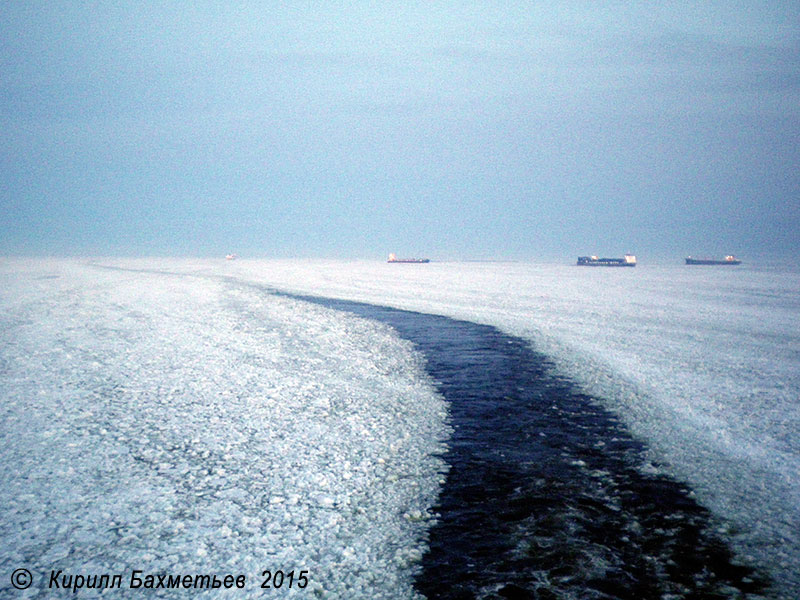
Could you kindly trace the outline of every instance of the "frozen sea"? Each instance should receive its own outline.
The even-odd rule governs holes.
[[[615,511],[613,466],[591,468],[611,440],[630,439],[642,445],[624,480],[671,481],[687,487],[685,497],[710,513],[704,526],[733,551],[733,561],[765,575],[771,583],[752,597],[800,598],[800,272],[787,265],[746,265],[722,268],[640,264],[636,269],[584,269],[556,263],[439,263],[404,265],[378,262],[122,259],[86,261],[4,259],[0,264],[0,473],[2,589],[10,597],[48,597],[46,577],[52,568],[68,573],[246,573],[249,586],[232,597],[262,596],[259,576],[264,569],[308,570],[309,586],[281,590],[287,597],[384,598],[446,597],[441,587],[415,585],[415,580],[431,581],[425,557],[442,545],[435,539],[455,467],[446,463],[458,441],[458,418],[431,361],[436,349],[412,341],[388,321],[304,300],[301,296],[343,299],[489,326],[546,359],[539,377],[568,382],[558,397],[589,398],[602,414],[574,427],[602,429],[586,456],[562,451],[587,482],[597,481]],[[503,596],[486,586],[476,597],[584,597],[591,597],[543,574],[538,595]],[[8,589],[8,575],[19,566],[31,570],[35,583],[26,593]],[[665,523],[688,501],[665,496]],[[613,568],[598,550],[591,568],[597,573]],[[717,597],[747,597],[746,591],[716,588]],[[610,424],[616,418],[624,430],[609,438]],[[570,512],[580,503],[561,497]],[[673,590],[658,597],[691,597]],[[644,527],[628,521],[631,532]]]

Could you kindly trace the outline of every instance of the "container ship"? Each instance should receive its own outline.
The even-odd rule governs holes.
[[[584,256],[578,257],[577,264],[579,266],[595,266],[618,267],[636,267],[636,256],[629,254],[625,254],[623,258],[599,258],[596,256]]]
[[[429,263],[431,259],[425,258],[397,258],[395,254],[391,253],[388,258],[387,263],[413,263],[417,264],[424,263]]]
[[[697,258],[687,257],[685,260],[686,265],[737,265],[741,264],[741,260],[736,259],[733,255],[727,255],[723,260],[717,259]]]

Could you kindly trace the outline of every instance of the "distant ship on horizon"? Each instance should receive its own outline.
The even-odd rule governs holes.
[[[685,265],[737,265],[741,264],[741,260],[736,259],[733,255],[727,255],[724,259],[694,258],[690,256],[685,259]]]
[[[617,267],[636,267],[636,256],[629,254],[625,254],[623,258],[598,258],[598,256],[580,256],[577,260],[577,266],[594,266]]]
[[[387,263],[413,263],[417,264],[424,263],[429,263],[431,259],[425,258],[397,258],[394,253],[390,253],[388,257]]]

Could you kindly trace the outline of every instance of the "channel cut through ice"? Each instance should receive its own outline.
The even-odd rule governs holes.
[[[660,264],[640,263],[636,269],[581,269],[570,263],[472,263],[444,262],[412,267],[369,261],[252,260],[225,264],[221,261],[167,261],[158,267],[258,282],[295,292],[349,299],[448,316],[494,326],[507,333],[529,340],[533,347],[552,358],[561,373],[566,374],[624,420],[634,434],[649,445],[652,458],[668,475],[690,484],[700,502],[715,513],[743,560],[757,564],[772,575],[782,599],[800,598],[800,322],[800,273],[794,264],[744,264],[735,268],[686,267],[681,260]]]

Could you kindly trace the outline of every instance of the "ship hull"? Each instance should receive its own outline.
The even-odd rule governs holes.
[[[413,264],[420,264],[429,263],[431,259],[396,259],[392,260],[388,260],[387,262],[390,263]]]
[[[733,265],[733,266],[741,264],[741,261],[737,259],[731,260],[699,259],[685,258],[686,265]]]
[[[635,258],[631,256],[624,258],[601,258],[584,256],[582,257],[578,257],[577,266],[606,267],[635,267],[636,263]]]

